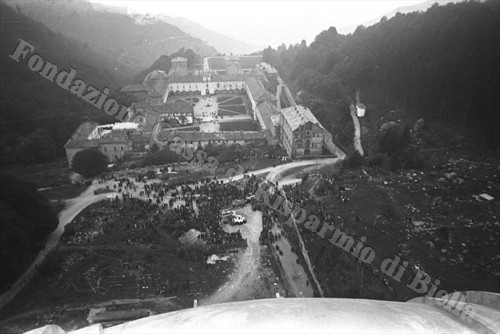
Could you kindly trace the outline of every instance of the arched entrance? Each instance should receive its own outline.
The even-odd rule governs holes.
[[[303,147],[305,147],[304,152],[305,155],[310,155],[310,141],[308,138],[305,142],[305,146]]]

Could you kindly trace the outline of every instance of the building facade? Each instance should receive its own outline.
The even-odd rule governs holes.
[[[280,110],[279,134],[281,144],[290,157],[295,157],[311,155],[321,155],[324,137],[326,131],[308,108],[300,105],[291,107]]]

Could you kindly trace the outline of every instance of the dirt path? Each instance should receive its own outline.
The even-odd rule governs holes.
[[[351,115],[355,129],[354,138],[354,146],[357,152],[358,151],[363,157],[364,153],[361,143],[361,136],[360,123],[358,118],[356,115],[356,109],[355,105],[351,102],[350,109]]]
[[[322,165],[333,164],[339,159],[335,158],[330,158],[326,159],[303,160],[276,166],[267,176],[267,180],[274,183],[278,181],[283,178],[283,174],[288,170],[298,167],[312,166],[317,164],[321,166]]]
[[[94,195],[94,190],[108,186],[112,189],[115,183],[113,179],[107,182],[99,184],[95,182],[85,191],[78,197],[66,201],[66,207],[59,215],[59,226],[48,237],[46,241],[45,247],[38,255],[34,261],[19,279],[12,285],[11,289],[0,296],[0,310],[28,283],[35,273],[38,267],[43,261],[49,252],[56,247],[60,238],[64,231],[64,226],[70,223],[83,209],[92,204],[105,199],[107,194]],[[236,282],[243,282],[250,292],[252,289],[251,284],[252,280],[258,273],[260,257],[260,246],[258,241],[262,227],[262,217],[255,213],[249,211],[248,216],[252,221],[248,228],[242,228],[241,232],[244,238],[249,237],[249,246],[240,260],[236,275]],[[302,166],[310,166],[317,163],[321,165],[333,163],[338,159],[323,159],[321,160],[312,160],[292,162],[287,164],[262,169],[249,173],[257,175],[269,173],[267,177],[269,181],[276,182],[286,170]],[[235,284],[231,291],[225,295],[237,298],[237,290],[241,289],[240,296],[248,292]],[[139,192],[144,189],[144,183],[139,183],[136,191],[128,191],[133,197],[147,199],[146,196],[139,196]],[[233,180],[243,179],[243,175],[236,175]],[[166,196],[164,202],[172,197]],[[157,182],[157,179],[146,183]],[[222,300],[222,297],[213,297],[218,299]],[[226,178],[222,181],[228,181]]]
[[[106,198],[106,194],[96,195],[93,193],[95,189],[94,185],[91,185],[87,190],[82,193],[79,197],[66,201],[66,207],[59,215],[59,226],[47,237],[44,249],[41,250],[38,255],[28,269],[24,273],[12,286],[10,290],[3,294],[0,298],[0,309],[2,308],[27,284],[36,272],[37,268],[44,260],[48,253],[56,247],[59,240],[64,231],[64,226],[71,222],[83,209],[92,204]]]
[[[236,211],[247,218],[247,224],[236,226],[225,225],[224,229],[228,232],[236,232],[238,229],[241,233],[243,238],[247,240],[247,247],[244,252],[239,258],[236,268],[231,277],[216,293],[200,302],[200,305],[207,305],[233,301],[245,300],[254,298],[255,294],[260,292],[256,290],[258,276],[260,264],[261,252],[261,246],[259,243],[259,237],[262,230],[262,212],[258,211],[253,211],[250,204]]]
[[[286,279],[292,294],[296,297],[313,297],[314,293],[312,286],[308,280],[307,274],[303,266],[297,263],[298,257],[291,249],[292,248],[285,236],[272,243],[274,247],[278,246],[283,253],[279,258]],[[284,233],[278,224],[273,225],[273,232],[276,234]]]
[[[240,226],[226,226],[227,232],[233,232],[239,229],[242,233],[242,237],[247,239],[248,246],[239,259],[235,270],[229,280],[213,295],[201,301],[199,305],[205,305],[258,298],[257,296],[266,297],[258,290],[262,288],[261,280],[262,269],[260,265],[261,259],[261,246],[259,242],[259,237],[262,230],[262,212],[251,212],[251,208],[248,204],[244,209],[236,211],[247,217],[247,224]],[[273,244],[273,248],[277,245],[283,253],[279,258],[286,279],[292,295],[299,297],[313,297],[314,292],[305,270],[297,261],[299,257],[291,251],[291,246],[286,238],[281,238]],[[293,176],[282,177],[286,171],[297,167],[305,166],[332,164],[338,159],[322,159],[315,160],[298,161],[274,167],[252,172],[252,174],[262,174],[268,172],[266,179],[272,182],[278,181],[281,188],[284,184],[300,182],[301,181]],[[315,276],[307,253],[301,239],[302,249],[315,283],[319,285]],[[275,233],[281,232],[280,228],[275,225]],[[272,294],[267,290],[268,296]]]

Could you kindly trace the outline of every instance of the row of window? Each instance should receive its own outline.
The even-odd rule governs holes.
[[[314,137],[312,138],[319,137],[322,135],[319,133],[315,133],[310,131],[306,131],[306,132],[305,136],[303,133],[295,133],[294,136],[295,139],[303,138]]]
[[[107,147],[103,147],[103,149],[106,153],[107,151]],[[113,147],[115,153],[117,151],[117,147]],[[124,149],[123,145],[121,148],[120,146],[122,152]]]

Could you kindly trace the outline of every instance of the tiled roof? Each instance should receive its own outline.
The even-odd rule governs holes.
[[[260,81],[255,78],[256,77],[250,76],[245,79],[245,80],[252,95],[255,100],[258,101],[260,97],[264,94],[265,89]]]
[[[140,133],[133,133],[129,134],[129,136],[130,140],[134,143],[145,143],[145,144],[149,143],[150,139],[150,136],[146,134]]]
[[[281,112],[289,124],[292,130],[293,131],[306,123],[310,122],[319,126],[324,129],[324,128],[321,124],[315,117],[309,109],[301,105],[297,105],[292,107],[281,109]]]
[[[153,88],[158,93],[164,95],[162,94],[166,91],[168,84],[168,82],[166,78],[165,79],[161,79],[156,81]]]
[[[78,140],[71,140],[71,139],[63,146],[66,148],[95,148],[99,147],[99,140],[90,140],[86,139]]]
[[[237,63],[233,62],[228,62],[226,65],[226,73],[231,75],[236,74],[237,74],[241,73],[241,69]]]
[[[152,110],[148,112],[146,116],[146,121],[143,127],[142,131],[145,132],[152,132],[154,126],[159,122],[161,113],[155,110]]]
[[[126,131],[124,130],[114,130],[109,133],[103,136],[99,141],[101,144],[122,143],[128,143],[129,139]]]
[[[185,83],[202,82],[204,77],[196,75],[177,76],[173,75],[175,76],[169,76],[168,79],[168,83]]]
[[[179,57],[177,57],[173,59],[172,58],[171,62],[187,62],[187,58]]]
[[[87,139],[91,132],[95,129],[98,124],[94,122],[86,122],[81,124],[72,136],[66,143],[64,146],[66,148],[89,147],[97,147],[92,142]]]
[[[143,84],[149,87],[153,86],[152,85],[152,82],[166,78],[166,75],[164,71],[158,70],[154,70],[149,73],[148,73],[143,81]]]
[[[273,115],[277,115],[280,113],[279,112],[276,107],[270,103],[266,101],[261,103],[257,106],[257,107],[265,125],[266,129],[271,129],[275,126],[274,125],[272,121],[271,118]]]
[[[269,73],[277,73],[276,69],[269,64],[264,62],[262,62],[258,64],[258,67],[262,69],[264,72]]]
[[[125,93],[138,92],[145,91],[145,92],[149,91],[149,87],[147,85],[143,84],[134,84],[130,85],[127,85],[121,89],[121,92]]]
[[[280,118],[279,114],[277,115],[271,115],[271,120],[274,126],[278,125],[279,123]]]
[[[180,137],[186,142],[210,141],[214,141],[215,145],[218,141],[241,140],[261,140],[269,138],[269,131],[235,131],[213,132],[187,131],[175,131],[168,130],[164,131],[161,131],[157,138],[167,141],[172,141],[176,137]]]
[[[226,68],[226,62],[225,57],[221,56],[222,57],[209,57],[208,60],[209,69],[212,70],[225,70]]]
[[[242,81],[246,78],[241,74],[222,74],[224,75],[218,74],[212,74],[212,81],[214,82],[233,81]]]
[[[163,97],[163,94],[160,93],[156,91],[151,91],[153,92],[148,93],[148,97],[151,98],[159,98]]]
[[[256,67],[256,65],[262,61],[262,56],[260,55],[258,56],[241,56],[239,57],[240,61],[240,65],[242,69],[252,69]]]
[[[259,80],[253,76],[249,76],[245,78],[245,79],[249,89],[251,92],[252,96],[255,101],[260,102],[267,101],[272,102],[276,100],[276,97],[272,94],[267,91],[260,80]]]

